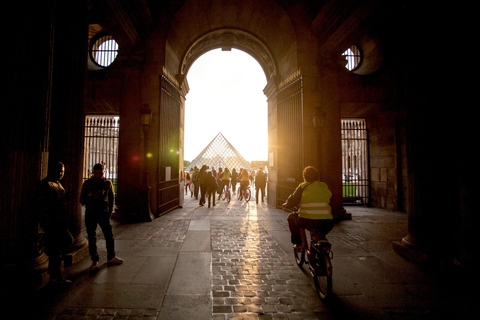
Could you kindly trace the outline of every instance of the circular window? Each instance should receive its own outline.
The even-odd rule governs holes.
[[[94,62],[98,65],[102,67],[106,67],[113,63],[116,58],[118,54],[118,45],[116,41],[109,35],[105,35],[97,39],[94,43],[91,50],[91,55]]]
[[[350,71],[355,70],[360,65],[361,59],[361,55],[360,51],[356,45],[353,45],[349,48],[342,54],[345,58],[347,62],[348,63],[344,66]]]

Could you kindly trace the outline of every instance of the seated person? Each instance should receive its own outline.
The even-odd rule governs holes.
[[[332,194],[327,185],[323,182],[319,182],[319,173],[314,167],[309,166],[304,169],[303,174],[304,182],[299,184],[294,192],[281,207],[290,209],[299,208],[297,212],[291,212],[287,218],[291,235],[291,240],[296,250],[301,250],[303,245],[307,245],[305,229],[319,231],[323,237],[333,228],[333,218],[329,202]]]

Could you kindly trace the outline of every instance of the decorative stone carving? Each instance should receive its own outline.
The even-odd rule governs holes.
[[[231,50],[231,48],[236,48],[249,54],[257,60],[265,72],[267,79],[269,79],[277,74],[276,67],[273,57],[268,49],[262,41],[247,32],[235,29],[223,29],[221,30],[213,31],[203,36],[193,43],[187,51],[182,60],[180,74],[185,75],[195,60],[203,54],[209,51],[217,48],[221,48],[224,50]]]

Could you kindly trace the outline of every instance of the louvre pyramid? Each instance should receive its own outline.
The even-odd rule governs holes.
[[[206,165],[217,170],[219,167],[224,168],[228,168],[231,172],[234,167],[238,172],[241,167],[250,171],[253,169],[248,161],[247,162],[220,132],[206,147],[189,165],[184,171],[191,171],[195,166],[200,169],[204,165]]]

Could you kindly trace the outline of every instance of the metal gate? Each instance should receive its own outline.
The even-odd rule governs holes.
[[[102,163],[105,167],[105,177],[110,180],[113,184],[115,195],[117,195],[117,181],[118,159],[119,120],[119,116],[86,116],[85,131],[84,163],[83,178],[85,180],[92,176],[93,166],[97,163]]]
[[[304,164],[303,139],[303,80],[300,72],[297,72],[286,80],[287,81],[279,85],[279,89],[277,97],[277,105],[278,151],[278,172],[277,195],[277,205],[281,205],[295,189],[299,183],[303,181],[302,174]]]
[[[365,120],[361,119],[341,119],[341,126],[342,152],[342,177],[343,205],[370,205],[370,181],[369,166],[368,143],[368,135]]]
[[[177,208],[180,204],[180,194],[179,189],[180,185],[179,172],[180,129],[181,125],[180,121],[181,99],[181,94],[178,84],[172,76],[164,69],[164,74],[160,76],[160,108],[159,135],[158,139],[159,147],[159,160],[157,170],[157,181],[158,185],[157,202],[157,214],[161,215],[173,209]]]

